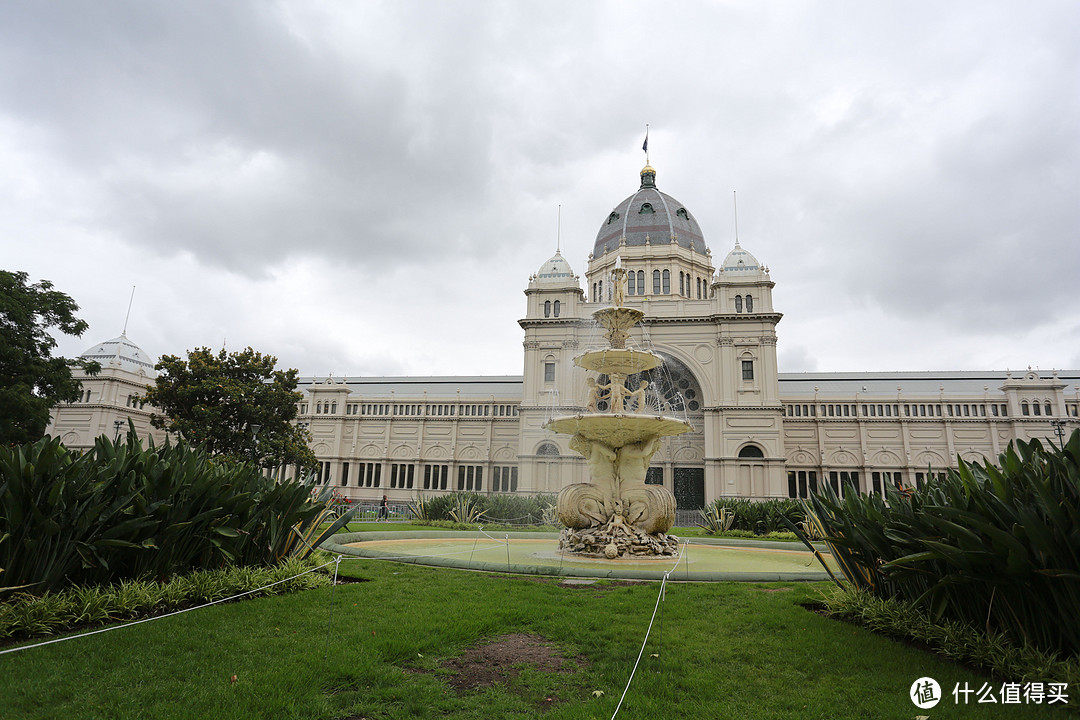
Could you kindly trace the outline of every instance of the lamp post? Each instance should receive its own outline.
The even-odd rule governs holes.
[[[1050,420],[1050,423],[1054,428],[1059,440],[1059,447],[1063,447],[1064,439],[1064,429],[1067,421],[1060,419]]]
[[[120,431],[124,424],[123,420],[117,419],[113,422],[115,431],[114,438],[114,444],[118,443],[119,435]]]

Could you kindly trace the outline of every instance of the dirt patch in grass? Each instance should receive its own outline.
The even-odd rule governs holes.
[[[539,671],[557,673],[569,673],[584,665],[586,661],[582,657],[568,658],[561,654],[556,646],[541,636],[533,634],[518,633],[503,636],[486,644],[468,649],[461,657],[445,660],[440,665],[453,672],[448,683],[459,692],[487,687],[510,680],[517,676],[524,665]]]

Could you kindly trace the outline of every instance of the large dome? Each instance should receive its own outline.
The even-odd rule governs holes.
[[[627,246],[638,246],[674,243],[703,254],[708,251],[698,222],[682,203],[657,189],[655,185],[655,170],[647,165],[641,172],[641,185],[639,190],[617,205],[608,216],[598,232],[593,252],[594,258],[619,248],[621,239],[625,237]]]
[[[82,354],[81,358],[98,362],[103,368],[110,367],[117,367],[130,372],[141,373],[149,377],[156,377],[153,360],[140,348],[127,338],[125,333],[118,337],[95,345]]]

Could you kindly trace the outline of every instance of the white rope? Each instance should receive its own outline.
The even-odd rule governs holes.
[[[103,628],[85,633],[58,638],[30,645],[0,650],[0,655],[11,653],[98,634],[122,628],[130,627],[155,620],[159,620],[191,611],[200,609],[262,591],[275,586],[327,567],[335,561],[331,560],[323,565],[310,569],[288,578],[274,582],[268,585],[231,596],[212,601],[195,607],[187,608],[170,613]]]
[[[652,616],[640,651],[625,688],[617,706],[612,716],[612,720],[616,717],[625,698],[644,652],[661,600],[664,596],[667,581],[671,571],[664,572],[664,574]]]
[[[505,542],[496,538],[483,531],[483,526],[478,526],[478,532],[488,538],[498,543],[502,544]],[[505,541],[508,545],[508,534]]]

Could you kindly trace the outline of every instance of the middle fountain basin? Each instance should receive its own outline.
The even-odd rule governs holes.
[[[631,414],[590,414],[556,417],[544,425],[545,429],[571,435],[580,435],[588,440],[602,443],[613,448],[618,448],[645,440],[649,438],[673,436],[693,430],[689,423],[672,417]]]

